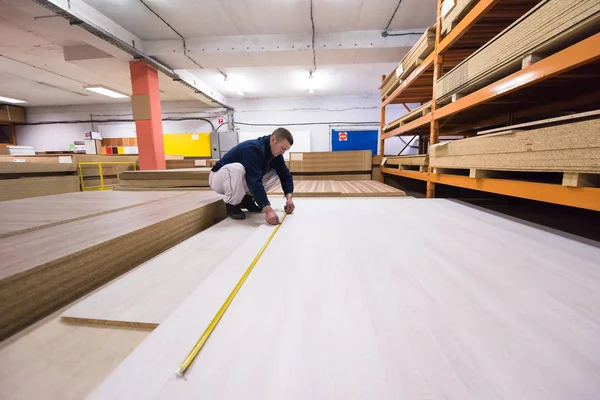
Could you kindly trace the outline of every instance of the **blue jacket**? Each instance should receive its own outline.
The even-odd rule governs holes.
[[[211,170],[215,172],[225,165],[233,163],[241,163],[244,167],[246,171],[246,180],[248,188],[258,205],[263,208],[270,204],[268,200],[266,192],[263,185],[263,177],[270,169],[274,169],[279,177],[281,182],[282,188],[285,194],[293,193],[293,178],[286,164],[282,155],[273,158],[270,146],[270,135],[256,139],[245,141],[237,145],[227,152],[215,165]]]

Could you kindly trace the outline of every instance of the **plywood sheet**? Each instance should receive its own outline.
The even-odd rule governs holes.
[[[326,174],[324,175],[318,174],[319,175],[309,174],[310,175],[294,174],[293,177],[294,182],[306,180],[308,181],[321,180],[346,181],[371,180],[371,174],[345,174]]]
[[[124,192],[120,193],[112,192],[79,192],[0,202],[0,238],[70,222],[121,210],[183,194],[184,192],[170,192],[130,193]]]
[[[361,150],[359,151],[318,152],[294,153],[290,153],[290,171],[293,173],[320,173],[353,172],[366,171],[371,172],[372,158],[372,152],[367,150]]]
[[[0,346],[0,398],[7,400],[25,400],[34,399],[57,400],[79,400],[87,395],[108,376],[131,351],[149,335],[149,331],[128,329],[73,326],[61,322],[58,316],[54,316],[17,339],[3,342]]]
[[[150,170],[140,171],[128,171],[120,173],[120,183],[122,186],[145,187],[183,187],[187,186],[191,187],[195,186],[208,187],[208,179],[210,172],[210,168],[190,168],[186,169],[175,169],[154,171]]]
[[[436,28],[434,26],[428,28],[417,42],[405,56],[399,64],[386,78],[380,87],[381,95],[383,99],[390,94],[397,88],[399,84],[411,74],[413,70],[417,68],[421,62],[431,54],[435,47],[435,38]]]
[[[248,214],[248,219],[241,221],[227,219],[175,246],[116,280],[101,290],[79,302],[65,311],[62,317],[72,323],[88,324],[154,327],[163,322],[173,310],[179,306],[203,281],[216,271],[217,266],[239,247],[252,237],[259,227],[265,225],[264,214]],[[261,227],[268,234],[275,227]],[[260,249],[261,244],[254,249],[257,254]]]
[[[430,166],[440,168],[475,168],[519,171],[556,172],[581,172],[600,173],[600,118],[592,120],[549,126],[521,131],[512,130],[455,141],[431,147]]]
[[[0,258],[4,261],[0,266],[0,340],[4,338],[104,283],[112,279],[219,221],[225,217],[225,208],[220,196],[207,192],[193,192],[161,201],[147,204],[108,214],[4,238],[0,242]]]
[[[370,180],[363,180],[361,181],[300,181],[295,183],[294,192],[294,196],[299,197],[362,197],[405,196],[405,192],[382,183]],[[271,195],[284,195],[280,183],[268,192]]]
[[[600,19],[600,3],[596,0],[545,0],[506,29],[441,78],[435,85],[434,90],[435,98],[442,101],[457,93],[465,94],[474,91],[489,81],[507,75],[519,69],[523,58],[529,54],[537,52],[546,53],[555,51],[579,40],[595,30]]]
[[[410,156],[406,156],[386,157],[386,165],[400,165],[421,166],[428,166],[428,155],[412,155]]]
[[[476,3],[476,0],[447,0],[443,2],[442,10],[444,10],[444,5],[450,8],[447,14],[443,14],[441,20],[441,31],[442,35],[447,35],[451,30],[453,26],[461,20]],[[450,5],[454,4],[454,6]]]
[[[56,176],[34,177],[23,177],[12,179],[0,179],[0,201],[11,200],[43,196],[65,193],[78,192],[80,188],[78,176]]]
[[[351,199],[299,199],[298,213],[286,220],[183,380],[173,374],[221,305],[242,269],[207,280],[162,324],[90,395],[89,399],[153,399],[182,398],[235,399],[426,399],[564,399],[595,398],[600,389],[599,372],[600,289],[599,248],[445,200]],[[240,251],[233,254],[231,269],[252,256]],[[289,245],[306,250],[289,257]],[[435,232],[437,246],[431,246],[431,232]],[[405,207],[411,212],[398,212]]]
[[[75,164],[69,163],[42,163],[34,162],[36,163],[26,162],[0,162],[0,180],[5,175],[9,174],[12,175],[16,174],[20,175],[24,175],[38,173],[56,173],[75,172],[76,168]]]

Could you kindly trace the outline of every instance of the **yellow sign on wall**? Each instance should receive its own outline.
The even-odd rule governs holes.
[[[176,155],[192,157],[211,157],[210,137],[210,133],[184,133],[182,134],[163,134],[165,154],[168,155]]]

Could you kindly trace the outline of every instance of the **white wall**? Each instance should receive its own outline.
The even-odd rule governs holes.
[[[233,101],[232,105],[235,109],[235,121],[241,132],[270,132],[280,125],[285,125],[291,132],[301,135],[309,134],[311,151],[330,151],[330,129],[357,130],[379,129],[380,107],[380,96],[331,96],[292,98],[242,99]],[[38,151],[55,151],[66,150],[73,141],[83,140],[85,132],[92,130],[102,132],[104,137],[135,137],[135,124],[131,122],[84,122],[75,124],[29,125],[17,127],[17,144],[22,145],[31,145]],[[27,108],[27,122],[56,121],[82,121],[114,119],[132,119],[130,104],[102,104],[93,105]],[[171,102],[162,104],[163,118],[192,117],[207,117],[217,127],[217,118],[223,115],[223,111],[202,108],[202,104],[198,102]],[[163,125],[163,133],[210,132],[212,127],[205,121],[165,121]],[[386,140],[386,154],[397,154],[405,145],[399,137]],[[387,122],[391,121],[406,113],[404,107],[397,105],[389,105],[386,112]]]
[[[135,122],[84,122],[79,123],[17,126],[16,132],[17,144],[34,146],[36,151],[56,151],[67,150],[69,145],[75,141],[84,140],[84,133],[91,130],[101,132],[105,138],[130,137],[135,137]],[[55,121],[81,121],[119,119],[132,119],[131,104],[99,104],[92,105],[49,107],[35,107],[27,108],[26,113],[27,122],[32,123]],[[218,116],[225,114],[221,111],[203,108],[200,102],[173,102],[162,104],[163,118],[198,117],[204,117],[216,124]],[[175,133],[209,132],[213,129],[210,124],[202,120],[172,121],[164,120],[163,125],[164,134]]]

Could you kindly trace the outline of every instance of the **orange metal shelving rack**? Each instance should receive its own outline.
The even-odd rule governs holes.
[[[495,6],[504,6],[503,13],[514,4],[514,0],[480,0],[444,39],[440,36],[440,13],[442,0],[437,0],[437,24],[435,49],[409,77],[388,97],[381,104],[381,155],[384,156],[384,140],[394,136],[419,134],[421,139],[425,138],[424,131],[429,123],[429,145],[438,143],[441,129],[455,117],[466,115],[473,111],[468,122],[449,129],[446,135],[477,128],[484,123],[504,121],[502,116],[482,116],[481,121],[477,120],[477,112],[485,105],[509,95],[516,95],[528,88],[577,68],[600,60],[600,33],[595,34],[533,64],[467,95],[447,105],[438,105],[433,96],[433,84],[445,72],[469,56],[475,50],[453,49],[463,43],[481,46],[511,23],[509,18],[504,26],[496,26],[497,32],[486,30],[484,34],[476,34],[484,30],[477,24],[492,16]],[[504,179],[482,178],[442,174],[434,174],[430,166],[427,172],[382,168],[382,177],[386,174],[424,181],[427,183],[427,197],[435,197],[435,184],[441,184],[569,206],[600,211],[600,188],[570,187],[561,185]],[[432,100],[432,109],[430,113],[384,134],[385,118],[385,108],[390,104],[417,102],[426,102]],[[521,115],[528,111],[533,115],[542,113],[552,108],[552,104],[521,111]],[[588,100],[600,100],[600,92],[580,96]],[[520,2],[521,6],[534,5],[534,0]],[[519,10],[515,10],[513,15],[507,15],[517,20]]]

